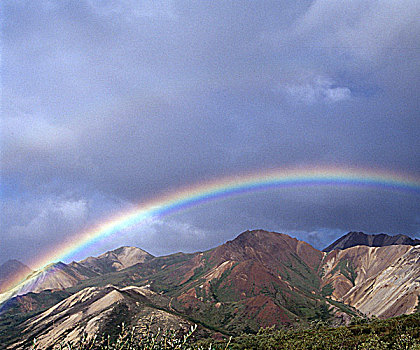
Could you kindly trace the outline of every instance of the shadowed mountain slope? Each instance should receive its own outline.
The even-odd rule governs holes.
[[[325,252],[329,252],[335,249],[344,249],[360,245],[374,247],[378,247],[394,245],[409,245],[414,246],[420,244],[420,239],[413,239],[405,235],[400,234],[398,235],[392,236],[385,234],[379,234],[369,235],[362,232],[350,232],[343,236],[334,242],[323,250]]]

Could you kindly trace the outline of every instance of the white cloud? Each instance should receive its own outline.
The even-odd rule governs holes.
[[[351,90],[347,87],[343,87],[335,86],[332,80],[319,76],[310,79],[305,82],[303,81],[284,85],[287,93],[297,100],[309,104],[320,102],[334,103],[351,99]]]

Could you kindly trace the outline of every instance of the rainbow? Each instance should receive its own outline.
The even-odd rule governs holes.
[[[420,195],[420,179],[401,174],[375,170],[323,167],[312,167],[264,171],[259,173],[250,173],[227,177],[189,186],[161,196],[139,205],[132,210],[116,216],[92,228],[74,236],[32,264],[35,269],[41,270],[53,262],[69,259],[79,251],[96,242],[142,222],[146,219],[154,217],[160,217],[208,202],[242,194],[281,188],[316,186],[324,186],[339,187],[343,186],[375,188],[380,190],[404,192],[416,195]],[[22,281],[23,276],[18,276],[10,283],[10,287],[18,285],[13,290],[19,287],[19,282],[24,283],[28,281]],[[0,303],[6,299],[6,293],[0,296]]]

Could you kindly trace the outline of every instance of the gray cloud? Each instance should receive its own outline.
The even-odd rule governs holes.
[[[3,187],[2,250],[0,260],[24,255],[18,252],[24,239],[41,254],[63,238],[135,204],[192,183],[243,172],[312,164],[376,168],[418,175],[420,163],[418,109],[419,24],[415,16],[419,11],[418,2],[356,1],[308,1],[246,2],[122,1],[112,6],[108,1],[7,1],[3,6],[2,99],[2,123],[1,166]],[[86,254],[129,242],[158,253],[206,248],[229,239],[244,229],[259,227],[296,234],[321,247],[332,237],[350,229],[419,235],[418,197],[393,196],[370,191],[339,191],[335,194],[299,189],[273,196],[268,193],[215,203],[151,223],[150,228],[123,234],[88,249]],[[85,202],[83,214],[70,220],[65,210]],[[156,238],[164,233],[169,238],[164,242]]]

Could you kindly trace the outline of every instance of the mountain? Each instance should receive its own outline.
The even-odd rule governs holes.
[[[409,245],[414,246],[420,244],[420,239],[413,239],[405,235],[400,234],[393,236],[388,235],[383,233],[370,235],[366,234],[362,232],[350,232],[343,236],[334,242],[323,250],[325,252],[329,252],[335,249],[344,249],[360,245],[374,247],[380,247],[394,245]]]
[[[329,317],[316,307],[324,303],[315,295],[319,292],[320,280],[317,270],[323,254],[306,243],[282,234],[257,230],[244,232],[235,239],[209,251],[193,255],[185,263],[164,266],[158,274],[149,278],[151,286],[162,292],[170,289],[171,307],[176,311],[187,315],[206,325],[233,333],[240,333],[244,331],[257,331],[260,327],[278,324],[293,324],[299,320],[306,321],[311,318]]]
[[[108,273],[118,271],[136,264],[141,263],[154,257],[140,248],[132,247],[121,247],[105,253],[97,257],[91,257],[79,262],[73,262],[69,264],[65,264],[61,262],[50,264],[41,270],[33,272],[28,275],[27,279],[11,291],[8,292],[10,296],[21,295],[31,292],[39,292],[45,290],[60,290],[74,286],[84,280]]]
[[[82,330],[92,333],[105,331],[107,326],[125,320],[126,324],[142,315],[143,320],[159,314],[161,319],[170,320],[176,316],[176,324],[188,324],[192,322],[200,325],[201,332],[210,329],[229,335],[247,332],[255,332],[261,327],[284,324],[306,323],[319,319],[328,320],[353,311],[338,303],[329,301],[321,296],[321,280],[319,269],[324,254],[306,243],[284,234],[257,230],[244,232],[235,239],[208,251],[189,254],[179,253],[167,256],[151,258],[130,267],[85,279],[67,290],[71,295],[54,306],[14,327],[27,343],[15,344],[14,349],[24,346],[35,336],[39,341],[51,345],[53,333],[56,340],[72,340],[80,336]],[[80,264],[87,266],[83,260]]]
[[[28,343],[18,343],[24,338],[26,342],[35,337],[46,344],[52,344],[52,336],[62,340],[77,339],[84,328],[89,333],[110,331],[123,321],[128,325],[139,325],[152,316],[157,318],[156,325],[164,320],[174,327],[178,325],[198,324],[200,332],[214,331],[227,335],[257,332],[260,327],[287,325],[308,325],[312,322],[323,321],[339,324],[348,323],[353,316],[370,315],[382,318],[414,312],[419,309],[420,281],[420,246],[394,245],[379,247],[359,246],[322,252],[303,242],[284,234],[259,230],[243,232],[234,239],[207,251],[188,254],[179,253],[158,257],[154,257],[138,248],[123,247],[107,253],[69,264],[57,263],[42,272],[36,272],[37,282],[29,290],[45,289],[38,292],[11,298],[0,312],[0,343],[15,344],[14,350]]]
[[[420,298],[420,246],[400,245],[392,245],[381,247],[356,246],[342,250],[333,250],[326,255],[323,262],[323,287],[333,299],[349,304],[368,316],[377,316],[381,318],[385,318],[414,312],[418,306]]]
[[[146,287],[134,287],[118,288],[111,285],[99,288],[93,287],[84,289],[61,301],[37,316],[29,319],[12,331],[16,341],[9,345],[6,349],[28,349],[36,337],[38,349],[45,349],[61,342],[70,342],[78,340],[84,334],[91,337],[97,334],[116,334],[123,323],[128,327],[135,326],[141,331],[148,325],[156,330],[158,326],[162,328],[187,330],[191,323],[176,315],[150,306],[151,302],[148,297],[155,294]]]
[[[77,263],[72,264],[80,265],[96,273],[101,275],[106,273],[118,271],[153,258],[152,255],[139,248],[135,247],[129,247],[125,246],[105,253],[97,257],[90,257]]]
[[[260,327],[282,324],[306,323],[316,319],[330,319],[334,317],[342,318],[344,314],[355,312],[344,305],[332,303],[321,295],[321,280],[319,269],[324,254],[306,243],[284,234],[257,230],[244,232],[235,239],[208,251],[189,254],[179,253],[167,256],[154,258],[122,270],[85,280],[70,289],[76,292],[87,287],[96,287],[111,284],[119,286],[142,285],[150,284],[152,290],[168,298],[160,306],[167,310],[181,314],[207,327],[226,333],[237,334],[246,331],[257,331]]]
[[[29,267],[17,260],[13,259],[7,261],[0,266],[0,293],[4,292],[8,288],[12,278],[16,276],[21,276],[23,277],[30,274],[33,271]]]
[[[32,273],[20,286],[18,294],[22,295],[29,292],[39,292],[45,290],[58,290],[67,288],[75,285],[82,280],[96,276],[97,274],[77,264],[73,264],[67,265],[61,262],[54,263],[47,266],[43,269]]]
[[[53,263],[40,270],[35,271],[28,275],[26,279],[18,285],[11,289],[3,292],[0,296],[0,300],[7,300],[14,296],[21,295],[32,292],[36,293],[45,290],[61,290],[76,285],[82,280],[97,276],[97,274],[80,265],[75,264],[67,265],[61,262]]]

